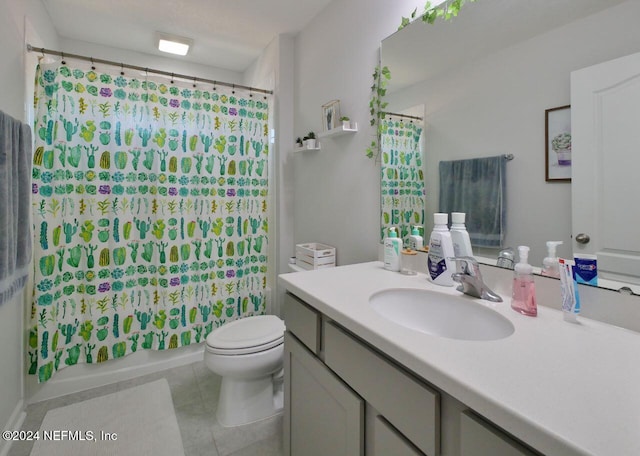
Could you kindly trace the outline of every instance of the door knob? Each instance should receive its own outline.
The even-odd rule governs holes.
[[[586,244],[590,242],[590,236],[584,233],[581,233],[577,235],[576,234],[575,241],[581,244]]]

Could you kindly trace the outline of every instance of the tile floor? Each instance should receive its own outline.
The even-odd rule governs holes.
[[[220,425],[215,418],[215,412],[221,379],[206,368],[202,362],[197,362],[110,385],[45,401],[28,406],[26,418],[22,430],[37,430],[48,410],[125,389],[165,377],[170,386],[177,419],[181,432],[185,456],[282,456],[282,415],[260,421],[249,425],[227,428]],[[33,442],[14,442],[8,456],[29,456]]]

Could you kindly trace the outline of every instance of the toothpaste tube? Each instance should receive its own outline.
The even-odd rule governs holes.
[[[577,282],[594,286],[598,286],[597,261],[597,255],[585,254],[576,255],[574,252],[575,268],[575,273]]]
[[[564,321],[577,322],[577,316],[580,311],[580,302],[576,278],[576,267],[574,261],[561,258],[558,259],[561,285],[562,299],[562,306]]]

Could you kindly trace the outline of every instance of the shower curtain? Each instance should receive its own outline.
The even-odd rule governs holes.
[[[405,244],[408,236],[411,232],[411,225],[424,225],[424,200],[425,190],[420,141],[423,126],[407,121],[388,118],[382,121],[381,140],[382,163],[381,170],[381,239],[387,237],[389,227],[396,227],[399,236]]]
[[[79,363],[99,363],[145,349],[166,350],[201,342],[216,327],[237,318],[264,313],[268,238],[267,204],[268,184],[268,100],[264,96],[218,87],[181,83],[121,72],[120,68],[97,70],[76,63],[41,64],[37,74],[35,101],[36,118],[32,184],[35,272],[29,344],[30,372],[45,382],[59,369]]]

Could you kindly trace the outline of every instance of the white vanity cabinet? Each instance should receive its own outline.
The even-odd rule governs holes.
[[[536,454],[495,428],[493,426],[469,411],[465,411],[461,415],[460,444],[461,442],[461,456],[535,456]]]
[[[285,304],[285,322],[287,329],[285,340],[285,394],[284,441],[285,455],[292,456],[334,455],[381,456],[385,455],[410,456],[438,455],[439,442],[439,393],[371,350],[351,335],[291,294],[287,294]]]
[[[367,456],[531,456],[535,454],[489,423],[479,418],[461,403],[419,378],[295,296],[287,292],[285,303],[285,388],[284,447],[286,456],[342,455]]]

